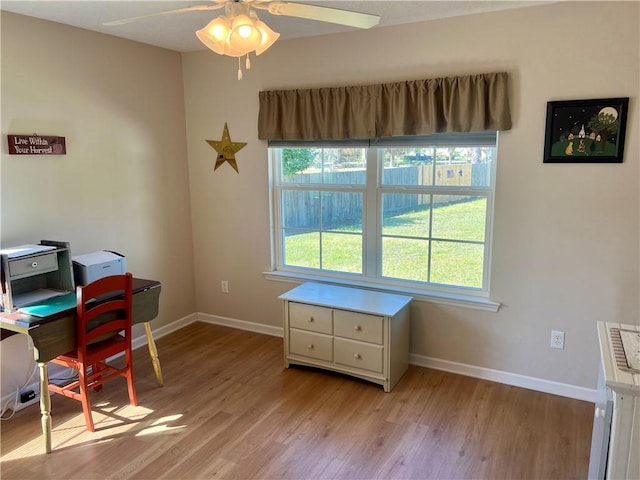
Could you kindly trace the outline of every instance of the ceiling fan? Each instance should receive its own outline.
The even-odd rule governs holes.
[[[258,18],[255,10],[265,10],[271,14],[315,20],[366,29],[378,24],[380,16],[309,4],[284,1],[258,0],[211,0],[212,5],[198,5],[103,23],[107,26],[118,26],[151,17],[198,11],[225,9],[225,14],[215,18],[195,33],[198,38],[203,44],[216,53],[238,58],[238,80],[242,79],[242,71],[240,65],[240,57],[246,56],[246,69],[250,68],[249,52],[259,55],[268,49],[278,38],[280,34],[272,30]]]

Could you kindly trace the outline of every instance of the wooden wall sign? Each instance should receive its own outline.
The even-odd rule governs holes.
[[[41,136],[34,133],[33,135],[7,135],[9,154],[16,155],[62,155],[66,154],[66,148],[65,137],[51,136]]]

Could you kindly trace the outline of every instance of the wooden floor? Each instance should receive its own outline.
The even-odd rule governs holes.
[[[93,394],[95,433],[86,432],[79,402],[57,396],[52,397],[53,431],[53,454],[43,455],[38,404],[17,412],[12,420],[2,422],[0,475],[2,479],[293,479],[582,479],[586,479],[594,404],[413,366],[390,394],[373,384],[332,373],[296,367],[283,370],[282,339],[197,322],[157,341],[166,386],[158,388],[145,347],[134,352],[139,407],[128,406],[125,379],[108,382],[102,391]]]

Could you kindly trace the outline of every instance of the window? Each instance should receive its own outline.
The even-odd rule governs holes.
[[[311,142],[270,142],[269,152],[272,164],[272,184],[275,269],[280,272],[321,277],[415,291],[459,293],[488,297],[497,133],[452,133],[413,137],[397,137],[367,141]]]

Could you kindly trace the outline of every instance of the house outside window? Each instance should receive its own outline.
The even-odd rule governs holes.
[[[495,187],[497,132],[455,133],[375,139],[370,141],[270,142],[274,270],[290,275],[404,291],[485,297],[489,296],[492,221]]]

